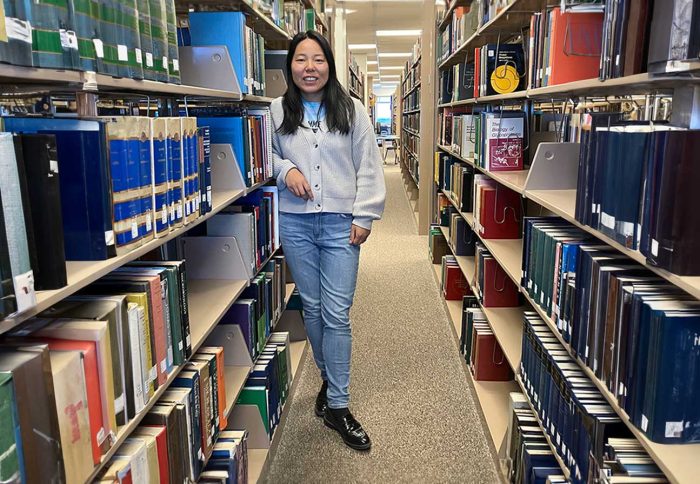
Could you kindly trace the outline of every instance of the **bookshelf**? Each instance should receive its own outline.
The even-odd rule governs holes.
[[[134,79],[78,70],[29,67],[0,64],[0,82],[6,100],[18,95],[58,97],[63,106],[65,98],[85,99],[93,107],[103,100],[125,99],[137,104],[149,103],[152,112],[156,103],[166,105],[158,114],[168,116],[192,105],[205,106],[214,103],[247,105],[251,107],[270,104],[272,97],[241,94],[238,88],[217,89],[184,83],[180,84]],[[223,211],[228,206],[271,181],[267,179],[250,187],[212,189],[212,210],[191,222],[124,254],[101,261],[68,261],[66,265],[68,284],[60,289],[37,292],[37,304],[23,312],[13,314],[0,321],[0,335],[19,327],[29,319],[46,310],[118,268],[179,237]],[[246,276],[235,280],[189,279],[187,284],[192,354],[205,344],[221,319],[250,284]],[[267,48],[286,48],[293,35],[284,28],[284,20],[275,22],[258,1],[236,0],[232,2],[203,0],[195,5],[204,10],[239,10],[245,13],[247,25],[263,38]],[[85,482],[93,482],[164,394],[184,368],[184,364],[173,368],[142,410],[119,429],[111,448],[105,453]],[[224,366],[226,393],[226,415],[231,416],[236,413],[236,402],[251,371],[251,365],[235,365]],[[269,463],[282,433],[290,405],[286,405],[269,449],[250,448],[249,473],[251,483],[257,482]],[[297,370],[308,348],[305,337],[290,341],[292,381],[287,403],[291,403],[299,374]],[[328,36],[328,25],[316,2],[305,0],[298,4],[313,10],[314,26]],[[282,319],[285,307],[296,286],[287,283],[285,304],[272,323],[274,331],[287,331],[285,327],[276,326]],[[190,4],[175,0],[180,13],[188,13]],[[247,428],[248,422],[239,422],[238,428]],[[78,106],[78,115],[84,114]],[[297,328],[298,336],[304,331]]]
[[[350,59],[348,65],[348,90],[351,96],[359,100],[364,104],[364,90],[365,92],[364,83],[365,85],[364,77],[354,56],[349,52],[349,57]]]
[[[419,223],[420,179],[420,134],[419,136],[421,117],[420,107],[421,99],[421,45],[419,40],[414,46],[412,55],[406,63],[403,70],[400,85],[398,89],[397,97],[400,98],[401,131],[394,133],[400,136],[401,162],[401,168],[409,199],[416,202],[413,206],[413,215]]]
[[[443,103],[438,95],[434,108],[438,119],[443,111],[450,110],[458,114],[516,106],[528,112],[543,106],[565,106],[569,113],[577,104],[615,102],[648,103],[649,95],[671,95],[685,116],[671,117],[671,123],[698,119],[697,95],[699,83],[700,64],[695,61],[670,63],[665,73],[644,72],[603,80],[591,78],[536,88],[529,87],[508,94],[474,97]],[[606,386],[564,340],[551,317],[533,300],[521,286],[523,239],[488,240],[475,233],[496,261],[519,289],[524,306],[509,308],[481,308],[516,377],[515,386],[527,394],[518,374],[521,355],[524,311],[535,311],[625,424],[670,482],[679,483],[692,482],[700,471],[697,458],[700,453],[700,444],[666,445],[652,442],[637,428]],[[499,184],[520,194],[525,215],[557,215],[695,298],[700,300],[700,276],[680,276],[649,264],[642,253],[627,248],[603,233],[576,220],[575,213],[577,190],[552,181],[547,189],[532,180],[547,178],[536,158],[530,167],[517,172],[491,172],[475,164],[474,160],[460,155],[451,146],[438,143],[433,146],[437,153],[450,155],[455,159],[474,167],[474,173],[485,175]],[[438,74],[471,60],[475,49],[489,43],[506,42],[510,39],[516,40],[528,30],[532,13],[541,11],[546,7],[558,6],[560,2],[541,0],[512,0],[487,22],[482,24],[452,52],[436,62]],[[459,268],[472,286],[474,276],[474,257],[456,257]],[[450,3],[445,15],[437,24],[438,33],[450,26],[455,8],[469,4],[458,0]],[[453,194],[438,187],[433,191],[443,193],[469,226],[474,227],[473,213],[461,212]],[[446,301],[453,324],[459,336],[461,301]],[[568,468],[545,432],[548,442],[564,473],[568,477]],[[482,407],[482,415],[489,430],[495,425],[488,422],[498,419]],[[436,265],[436,275],[440,284],[440,266]],[[423,118],[424,125],[433,121]],[[446,228],[442,227],[443,235],[447,236]],[[688,90],[695,93],[688,98]],[[448,250],[453,252],[448,240]]]

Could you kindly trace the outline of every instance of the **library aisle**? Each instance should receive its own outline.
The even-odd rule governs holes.
[[[351,409],[373,440],[373,449],[368,453],[356,452],[346,447],[335,432],[327,428],[313,412],[313,406],[321,381],[310,351],[302,363],[302,371],[277,452],[272,460],[266,482],[395,482],[408,481],[498,483],[494,460],[469,386],[425,249],[425,237],[418,235],[414,225],[405,221],[413,219],[403,188],[399,168],[393,165],[386,168],[387,202],[383,220],[375,223],[372,235],[362,250],[356,297],[351,315],[353,327],[353,357],[351,392]]]

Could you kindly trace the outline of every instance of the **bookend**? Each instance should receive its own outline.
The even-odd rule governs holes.
[[[577,188],[578,167],[580,144],[568,142],[564,143],[544,142],[538,145],[525,185],[525,190],[568,190]]]
[[[283,311],[281,315],[273,329],[276,332],[288,332],[290,342],[304,341],[307,337],[304,325],[303,314],[301,310],[289,309]]]
[[[240,84],[235,72],[227,47],[223,45],[179,47],[179,59],[182,84],[230,92],[238,94],[242,97]]]
[[[187,279],[224,280],[244,280],[248,286],[253,276],[250,269],[245,263],[236,237],[182,237],[181,242],[186,260],[193,262],[187,264]]]
[[[263,422],[260,411],[256,405],[248,404],[235,404],[228,419],[227,429],[246,429],[248,432],[248,449],[270,449],[271,440]]]
[[[240,190],[246,191],[247,189],[245,181],[236,157],[233,148],[230,144],[211,144],[211,150],[212,190],[221,194],[221,191]]]

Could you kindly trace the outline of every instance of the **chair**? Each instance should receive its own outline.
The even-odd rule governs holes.
[[[394,164],[396,164],[396,158],[398,154],[398,140],[392,139],[388,139],[384,141],[383,163],[386,164],[386,158],[389,151],[390,150],[394,152]]]

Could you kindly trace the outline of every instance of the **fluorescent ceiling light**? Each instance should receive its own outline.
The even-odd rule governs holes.
[[[366,64],[369,65],[377,65],[378,63],[378,61],[367,61]]]
[[[390,75],[382,74],[381,77],[383,79],[398,79],[402,76],[398,75]]]
[[[348,47],[351,50],[369,50],[376,49],[376,44],[349,44]]]
[[[378,68],[381,70],[399,70],[401,71],[405,68],[402,66],[382,66]]]
[[[390,53],[377,53],[377,56],[381,58],[381,57],[390,58],[397,58],[408,57],[412,54],[410,52],[402,53],[392,52]]]
[[[415,37],[421,35],[422,31],[423,30],[418,29],[414,30],[377,30],[375,34],[379,37]]]
[[[367,75],[379,75],[379,72],[377,71],[369,71],[368,70]]]

